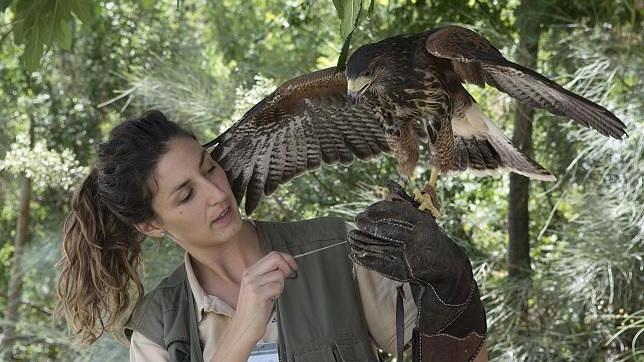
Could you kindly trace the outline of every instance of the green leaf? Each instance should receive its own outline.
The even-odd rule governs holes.
[[[57,0],[51,11],[51,16],[48,20],[49,26],[48,30],[50,35],[46,44],[47,46],[51,45],[55,40],[61,48],[68,50],[71,46],[71,21],[73,21],[71,10],[69,7],[69,3],[65,0]]]
[[[348,52],[353,32],[351,32],[344,42],[340,53],[336,67],[336,72],[344,71],[346,62],[348,56]]]
[[[62,21],[60,24],[56,33],[56,40],[62,49],[69,50],[71,47],[71,28],[72,26],[71,22]]]
[[[94,17],[94,9],[93,4],[91,0],[67,0],[70,2],[68,3],[70,10],[84,23],[92,22],[91,21]]]
[[[342,19],[343,17],[344,10],[343,5],[346,0],[333,0],[334,7],[335,7],[339,18]],[[352,0],[348,0],[350,1]]]
[[[66,23],[72,20],[72,16],[71,11],[66,0],[57,0],[51,12],[52,16],[50,24],[52,29],[58,28],[62,23]]]
[[[40,13],[42,20],[40,26],[42,30],[42,41],[45,45],[49,46],[53,42],[55,34],[56,23],[57,13],[57,5],[59,1],[52,1],[46,5]]]
[[[13,0],[0,0],[0,14],[2,13],[11,5],[12,1]]]
[[[13,3],[14,20],[16,24],[14,31],[14,40],[16,44],[22,44],[26,42],[27,33],[32,29],[37,16],[32,15],[33,11],[34,5],[24,0],[19,0]]]
[[[352,29],[349,33],[345,40],[340,53],[336,68],[337,71],[344,71],[346,61],[348,57],[348,53],[352,36],[355,29],[359,23],[362,12],[362,7],[360,7],[356,16]]]
[[[353,30],[356,24],[356,19],[357,19],[362,7],[362,0],[346,0],[342,7],[343,11],[341,15],[341,36],[344,38],[348,37]]]
[[[25,47],[21,59],[27,70],[32,71],[36,70],[39,64],[43,51],[43,43],[45,40],[43,28],[46,28],[46,17],[49,3],[41,2],[33,2],[26,0],[19,0],[14,3],[13,9],[15,16],[16,26],[14,30],[14,41],[18,44],[24,44]]]
[[[71,49],[71,22],[73,18],[72,12],[80,19],[85,22],[90,21],[94,16],[92,0],[16,0],[13,7],[16,21],[16,26],[14,30],[14,39],[17,44],[24,44],[25,48],[22,59],[27,69],[33,72],[37,68],[45,48],[50,47],[55,40],[63,49]]]
[[[38,26],[34,26],[34,32],[32,35],[28,36],[28,40],[25,44],[25,49],[22,58],[24,64],[26,69],[31,72],[35,71],[39,67],[41,58],[44,50],[44,45],[42,41],[42,35]]]

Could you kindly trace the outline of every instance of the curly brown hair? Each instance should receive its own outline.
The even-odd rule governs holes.
[[[125,320],[125,311],[143,295],[143,286],[138,275],[142,264],[141,244],[145,236],[137,231],[134,225],[153,220],[155,214],[152,208],[153,184],[154,171],[160,159],[167,151],[168,141],[176,137],[188,137],[196,140],[195,136],[169,120],[159,111],[150,111],[138,118],[126,121],[113,128],[107,141],[98,145],[96,162],[88,176],[80,183],[71,200],[71,210],[64,224],[63,255],[59,264],[61,268],[57,289],[59,299],[56,311],[57,316],[64,316],[72,333],[78,336],[82,344],[92,344],[105,332],[117,330]]]

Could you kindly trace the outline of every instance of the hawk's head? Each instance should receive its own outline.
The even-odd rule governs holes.
[[[347,86],[349,99],[356,104],[364,95],[375,92],[381,92],[388,88],[386,86],[391,77],[390,70],[392,63],[395,59],[392,55],[392,48],[389,44],[382,42],[365,45],[357,49],[348,59],[346,69]]]

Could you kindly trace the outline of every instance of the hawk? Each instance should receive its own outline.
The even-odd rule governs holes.
[[[508,60],[486,39],[472,30],[457,26],[446,26],[421,33],[395,36],[358,48],[349,58],[344,73],[330,68],[303,75],[286,82],[248,111],[239,121],[205,146],[226,172],[238,202],[245,196],[245,212],[250,215],[264,195],[270,195],[281,185],[304,172],[318,168],[323,163],[351,163],[355,158],[366,159],[387,152],[397,157],[400,173],[410,177],[419,161],[420,145],[427,145],[432,173],[427,189],[431,195],[439,173],[470,170],[480,174],[490,174],[496,171],[507,170],[535,179],[550,181],[556,179],[552,174],[528,156],[514,147],[509,139],[477,107],[476,102],[462,85],[470,83],[483,87],[490,85],[531,107],[545,109],[551,113],[569,118],[606,136],[621,139],[626,136],[624,123],[607,109],[564,88],[540,74]],[[441,215],[432,198],[417,192],[417,197],[424,198],[423,205],[436,216]]]

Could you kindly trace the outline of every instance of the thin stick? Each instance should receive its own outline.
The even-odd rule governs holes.
[[[293,256],[295,259],[321,251],[339,245],[346,243],[347,243],[346,239],[345,241],[340,242],[330,245],[317,249],[307,252],[303,253]]]

